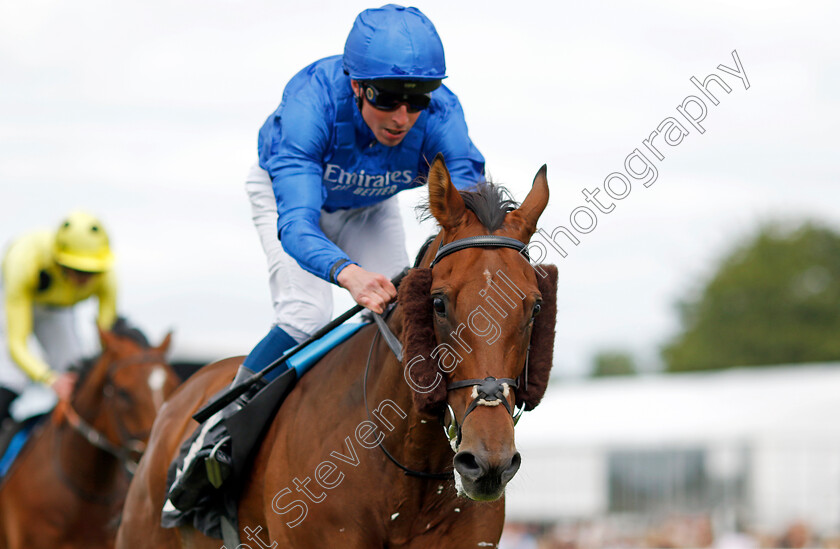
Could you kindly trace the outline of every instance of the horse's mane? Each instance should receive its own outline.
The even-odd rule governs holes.
[[[150,343],[145,335],[140,329],[132,325],[125,317],[118,317],[110,331],[114,334],[120,337],[129,339],[143,349],[147,349],[151,347]],[[70,368],[77,370],[79,377],[75,387],[82,387],[85,379],[91,371],[101,356],[101,353],[94,356],[82,358],[79,362],[77,366]]]
[[[131,325],[127,319],[123,317],[118,317],[110,331],[120,337],[131,339],[133,341],[139,346],[145,349],[151,348],[151,346],[146,336],[138,327]]]
[[[494,184],[491,180],[475,184],[470,191],[459,191],[467,209],[475,214],[481,224],[491,233],[501,228],[507,213],[516,209],[519,205],[512,197],[509,191],[503,186]],[[432,218],[428,200],[416,206],[421,221]]]

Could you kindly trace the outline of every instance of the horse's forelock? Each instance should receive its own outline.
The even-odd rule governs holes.
[[[505,187],[488,182],[480,186],[474,191],[463,191],[461,195],[466,207],[474,213],[482,225],[492,233],[501,228],[504,223],[507,213],[517,208],[518,204],[511,196]]]
[[[125,317],[119,317],[115,322],[110,331],[115,335],[120,337],[129,339],[142,348],[147,349],[151,347],[151,345],[146,336],[140,329],[132,325]]]
[[[471,190],[459,191],[466,207],[475,214],[481,224],[491,233],[501,228],[504,223],[507,213],[517,208],[518,204],[512,197],[509,191],[503,186],[495,184],[488,180],[485,182],[477,183]],[[427,201],[417,206],[421,221],[433,217]]]
[[[118,317],[109,331],[112,334],[120,338],[127,339],[142,349],[150,349],[151,345],[144,333],[138,328],[130,324],[126,318],[122,317]],[[106,350],[93,356],[81,359],[72,369],[78,373],[78,378],[74,388],[78,390],[83,387],[95,367],[100,361]]]

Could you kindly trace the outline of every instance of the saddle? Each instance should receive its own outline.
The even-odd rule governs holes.
[[[17,458],[22,452],[36,428],[40,426],[42,422],[47,416],[43,415],[28,419],[24,423],[20,423],[10,420],[5,421],[0,428],[0,463],[0,484],[4,480],[14,464]]]
[[[177,509],[168,502],[162,511],[161,525],[166,528],[190,525],[207,536],[221,539],[235,547],[239,544],[237,521],[239,490],[248,472],[256,450],[273,418],[299,378],[312,367],[330,350],[353,335],[369,322],[341,324],[316,341],[285,361],[288,369],[256,392],[241,409],[223,421],[231,438],[231,474],[220,488],[208,493],[196,494],[194,503],[189,510],[184,511]],[[174,463],[167,472],[167,490],[173,483],[178,469]],[[178,453],[183,456],[194,440],[194,435],[184,442]],[[226,388],[210,400],[212,402],[229,390]]]
[[[0,479],[5,478],[15,460],[31,437],[32,433],[53,410],[57,402],[57,397],[52,390],[40,384],[30,384],[12,403],[10,407],[10,417],[0,427]]]

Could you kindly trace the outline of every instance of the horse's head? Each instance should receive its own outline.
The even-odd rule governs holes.
[[[171,341],[171,334],[167,335],[162,343],[156,347],[151,346],[140,331],[127,326],[121,319],[111,331],[99,331],[103,349],[100,357],[85,368],[79,379],[68,416],[70,423],[74,424],[74,409],[78,415],[76,421],[83,417],[105,440],[98,446],[124,461],[136,460],[145,447],[155,418],[165,399],[172,393],[179,383],[177,376],[166,361],[165,356]]]
[[[453,185],[442,158],[439,154],[428,173],[429,209],[442,229],[419,263],[422,268],[414,269],[400,285],[400,302],[405,309],[404,362],[405,379],[414,391],[415,405],[421,413],[444,417],[454,452],[455,483],[460,493],[476,500],[497,500],[521,465],[514,441],[515,408],[532,409],[540,400],[547,384],[553,351],[555,305],[556,267],[530,265],[525,250],[549,197],[545,166],[539,171],[525,200],[518,209],[499,187],[486,184],[473,193],[459,193]]]

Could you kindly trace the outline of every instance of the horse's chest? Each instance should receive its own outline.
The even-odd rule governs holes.
[[[404,494],[400,499],[393,501],[388,509],[386,529],[390,542],[396,546],[406,543],[417,538],[431,533],[448,531],[450,525],[460,518],[462,510],[457,498],[453,498],[452,487],[441,481],[438,488],[433,489],[431,493],[425,494]]]
[[[105,509],[100,506],[95,507],[75,504],[64,506],[54,506],[40,510],[38,531],[32,531],[29,535],[38,540],[36,545],[58,549],[112,549],[116,532],[116,520],[119,512],[109,509]]]

